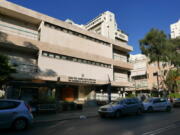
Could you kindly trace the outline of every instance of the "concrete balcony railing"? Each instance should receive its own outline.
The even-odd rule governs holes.
[[[132,70],[133,68],[133,64],[132,64],[128,62],[124,62],[120,60],[113,60],[113,65],[115,68],[119,68],[128,70]]]
[[[127,81],[125,82],[117,81],[119,82],[115,81],[112,81],[111,84],[112,86],[119,87],[132,87],[133,85],[133,84]]]
[[[128,42],[128,36],[120,30],[117,30],[115,34],[115,38]]]
[[[0,30],[3,32],[18,36],[27,38],[35,40],[39,40],[38,39],[39,36],[38,31],[33,30],[18,26],[19,25],[15,25],[8,23],[7,23],[0,21]]]

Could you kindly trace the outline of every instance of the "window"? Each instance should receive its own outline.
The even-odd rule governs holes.
[[[60,59],[61,59],[60,55],[55,55],[55,58]]]
[[[73,58],[73,61],[76,62],[79,60],[77,58]]]
[[[166,100],[164,99],[160,99],[160,102],[166,102]]]
[[[96,62],[96,65],[99,66],[100,66],[100,63]]]
[[[43,51],[42,54],[42,56],[46,56],[51,58],[60,59],[72,61],[77,62],[88,64],[99,66],[109,68],[111,68],[111,65],[98,62],[87,60],[78,58],[70,57],[72,56],[67,56],[59,54],[56,54],[48,52]]]
[[[83,60],[83,63],[87,63],[87,60]]]
[[[19,107],[20,102],[8,101],[0,101],[0,110],[8,109],[12,109],[17,107],[18,105]]]
[[[103,67],[104,67],[104,64],[101,63],[100,65]]]
[[[79,60],[77,61],[81,63],[83,61],[81,59],[77,59]]]
[[[87,62],[88,64],[92,64],[92,62],[88,60]]]
[[[92,61],[92,65],[95,65],[97,63],[93,62]]]
[[[66,56],[62,56],[62,59],[65,60],[68,58]]]
[[[43,57],[44,56],[48,56],[48,53],[46,52],[42,52]]]
[[[154,103],[159,103],[160,101],[160,99],[154,99],[153,103],[156,104]]]
[[[49,52],[49,57],[54,58],[54,54],[50,53]]]
[[[71,57],[67,57],[68,60],[72,61],[74,59]]]

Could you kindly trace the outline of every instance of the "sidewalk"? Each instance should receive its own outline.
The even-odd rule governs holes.
[[[45,114],[37,116],[34,117],[34,123],[50,122],[57,121],[69,120],[76,119],[83,119],[87,118],[96,117],[98,114],[98,107],[84,107],[83,110],[74,111],[70,111],[58,113],[49,114]]]

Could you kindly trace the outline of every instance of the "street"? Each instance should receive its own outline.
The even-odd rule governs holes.
[[[110,135],[108,134],[117,135],[171,135],[179,135],[180,131],[180,120],[179,113],[180,115],[180,110],[179,108],[175,108],[170,112],[162,112],[146,113],[140,116],[135,115],[125,116],[121,118],[117,119],[108,118],[102,119],[99,117],[97,117],[86,119],[73,120],[57,122],[35,124],[33,127],[26,131],[16,132],[17,131],[1,130],[1,131],[0,135],[54,135]]]

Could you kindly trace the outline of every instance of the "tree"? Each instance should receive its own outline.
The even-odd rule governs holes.
[[[151,29],[145,36],[144,38],[139,41],[141,50],[143,54],[145,54],[149,59],[150,60],[149,63],[152,63],[157,62],[159,72],[161,70],[160,67],[160,62],[164,62],[167,61],[167,56],[165,55],[166,51],[167,41],[167,37],[165,33],[164,32],[157,29]],[[159,77],[161,77],[161,78],[162,83],[164,79],[163,76],[158,76],[160,75],[158,74],[157,74],[157,80],[159,80]],[[159,81],[158,83],[158,90],[159,88]]]
[[[167,55],[168,60],[171,64],[172,65],[178,69],[180,69],[177,67],[180,67],[180,38],[176,38],[178,39],[169,39],[167,42],[166,57]]]
[[[173,90],[175,92],[180,92],[180,70],[176,69],[173,69],[169,71],[167,75],[166,80],[165,82],[169,90]]]
[[[173,64],[173,68],[168,72],[165,82],[168,88],[173,91],[176,92],[180,92],[180,38],[175,38],[177,39],[169,39],[167,42],[166,57],[167,55],[168,60],[171,64],[172,66]]]
[[[7,82],[11,77],[11,74],[16,72],[16,71],[15,67],[10,64],[9,59],[7,56],[0,54],[0,86],[1,86]]]

